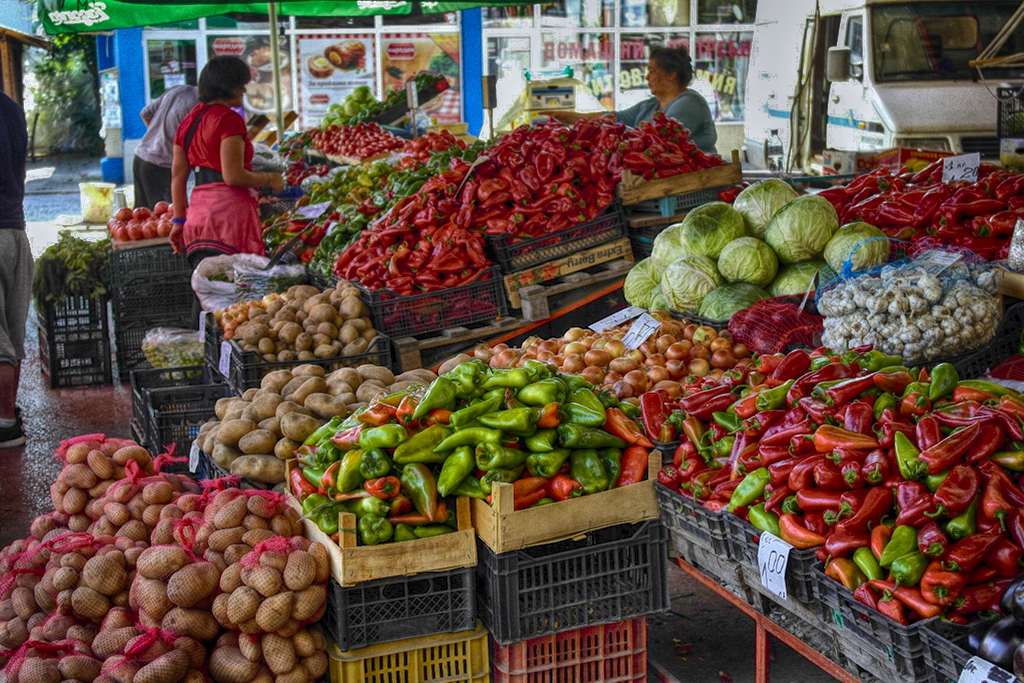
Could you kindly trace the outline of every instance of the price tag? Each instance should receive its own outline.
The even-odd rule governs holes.
[[[229,375],[230,365],[231,347],[229,341],[223,341],[221,345],[221,349],[218,369],[221,375],[227,378]]]
[[[410,110],[416,110],[419,106],[419,97],[416,83],[412,80],[408,80],[405,85],[407,100],[407,104]]]
[[[769,532],[761,532],[758,553],[758,562],[762,584],[770,591],[783,600],[787,600],[788,596],[786,584],[786,570],[790,551],[792,546]]]
[[[638,317],[622,340],[628,350],[636,348],[645,342],[659,327],[660,323],[649,314],[645,312]]]
[[[967,661],[957,683],[1012,683],[1017,680],[1013,674],[975,655]]]
[[[641,315],[645,312],[642,308],[634,306],[630,306],[591,324],[588,328],[596,332],[600,332],[617,326]]]
[[[943,183],[960,180],[965,180],[969,182],[976,182],[978,177],[978,173],[980,162],[980,153],[974,153],[950,157],[943,158],[943,175],[942,179]]]
[[[294,212],[294,215],[311,220],[315,220],[321,216],[331,205],[331,201],[327,201],[319,203],[307,205],[299,208]]]
[[[199,334],[200,340],[205,340],[206,326],[206,321],[207,311],[201,311],[199,318]]]
[[[188,465],[190,473],[196,473],[198,468],[199,458],[199,449],[197,441],[193,441],[190,449]]]

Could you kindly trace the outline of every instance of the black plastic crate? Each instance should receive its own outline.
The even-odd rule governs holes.
[[[340,279],[337,275],[325,275],[311,269],[307,268],[308,277],[311,285],[321,290],[334,289]]]
[[[718,331],[728,329],[729,320],[718,320],[707,318],[698,315],[677,311],[671,308],[669,312],[672,317],[678,320],[687,320],[692,323],[699,325],[711,327]]]
[[[168,244],[154,246],[120,250],[112,250],[109,254],[109,275],[112,290],[117,290],[125,285],[140,281],[147,281],[155,278],[190,279],[191,268],[185,256],[181,254],[176,254]]]
[[[504,646],[539,636],[660,613],[669,609],[667,570],[667,532],[658,519],[634,525],[620,525],[588,533],[582,541],[564,541],[497,555],[478,538],[477,601],[479,615],[494,640]]]
[[[233,339],[230,343],[231,352],[229,374],[226,380],[236,394],[240,395],[250,388],[259,388],[261,381],[267,374],[279,370],[291,370],[300,365],[316,365],[324,368],[325,374],[347,367],[355,368],[364,364],[372,364],[391,368],[391,342],[385,335],[379,335],[370,345],[365,353],[324,359],[284,361],[265,361],[259,353],[243,350]]]
[[[728,547],[726,521],[726,513],[714,512],[661,484],[656,482],[655,489],[661,514],[661,520],[674,538],[677,534],[697,547],[723,557],[728,557]]]
[[[653,251],[653,239],[641,236],[637,236],[630,234],[630,244],[634,259],[639,260],[650,257]]]
[[[151,389],[144,392],[147,402],[146,432],[150,441],[147,446],[151,452],[163,452],[173,446],[175,456],[187,456],[192,443],[198,435],[202,425],[215,416],[214,409],[217,400],[231,395],[229,387],[224,384],[209,384],[194,386],[185,386]],[[188,473],[187,463],[178,463],[167,466],[164,471]]]
[[[498,266],[493,266],[481,272],[476,281],[462,286],[410,296],[402,296],[390,290],[368,290],[357,283],[364,301],[370,310],[375,329],[394,339],[410,336],[427,335],[454,327],[472,325],[505,315],[507,311],[503,281]]]
[[[39,313],[38,322],[40,362],[42,371],[49,379],[51,388],[60,388],[106,384],[112,383],[112,369],[106,297],[92,298],[77,296],[68,297],[61,301],[47,303]]]
[[[965,648],[968,633],[974,625],[968,626],[957,625],[938,619],[927,624],[921,633],[925,662],[931,676],[932,683],[957,683],[966,663],[972,656]]]
[[[629,227],[629,233],[630,237],[641,237],[647,239],[652,243],[657,236],[677,223],[660,223],[662,224],[640,227]]]
[[[997,138],[1024,138],[1024,95],[1020,95],[1020,87],[998,87],[997,91],[998,107],[997,130]]]
[[[507,235],[486,235],[488,255],[496,262],[503,274],[511,274],[545,262],[565,257],[625,236],[626,225],[621,206],[617,200],[607,207],[604,213],[589,221],[537,237],[525,239]]]
[[[747,521],[733,514],[725,513],[725,518],[730,557],[742,567],[745,576],[749,576],[751,581],[760,581],[760,575],[758,559],[759,539],[762,532]],[[802,603],[811,604],[814,599],[814,589],[810,573],[813,567],[819,564],[814,548],[801,550],[795,548],[790,551],[786,571],[786,586],[788,595]]]
[[[711,202],[718,201],[719,192],[732,188],[731,184],[672,196],[665,198],[669,201],[670,215],[683,210],[697,207]],[[645,200],[627,207],[629,213],[657,213],[661,211],[661,200],[657,199]]]
[[[206,365],[210,371],[218,376],[222,376],[219,370],[220,364],[221,348],[224,341],[223,336],[223,331],[216,323],[213,313],[208,311],[201,314],[206,322],[202,325],[204,334],[204,352]]]
[[[201,473],[201,478],[210,479],[216,479],[231,476],[231,473],[215,463],[211,457],[200,451],[198,473]],[[250,480],[242,478],[238,487],[242,489],[266,490],[273,489],[272,485],[265,484],[254,482]]]
[[[934,365],[943,362],[948,362],[956,368],[961,378],[982,377],[987,371],[996,367],[1016,353],[1021,341],[1021,332],[1024,327],[1024,300],[1005,309],[1003,318],[994,338],[981,349],[971,353],[951,358],[929,361],[927,365]]]
[[[132,417],[133,425],[137,425],[140,434],[145,438],[147,434],[145,430],[148,417],[148,399],[144,392],[153,389],[213,384],[218,377],[212,374],[206,366],[184,366],[186,367],[140,370],[130,371],[130,382],[132,398]]]
[[[890,677],[896,676],[909,681],[928,681],[928,669],[924,659],[924,648],[921,635],[929,623],[936,621],[939,617],[914,623],[908,626],[901,625],[855,599],[852,593],[839,583],[825,576],[822,564],[818,563],[811,571],[815,603],[824,622],[834,625],[838,633],[841,645],[844,638],[852,638],[879,654],[879,664],[887,667]]]
[[[156,327],[169,327],[188,328],[192,323],[191,314],[184,315],[170,316],[166,318],[135,321],[118,321],[115,317],[115,338],[119,377],[122,382],[129,382],[129,372],[136,370],[152,369],[152,367],[142,350],[142,343],[148,331]]]
[[[333,577],[329,580],[327,609],[321,623],[326,634],[343,652],[381,643],[422,636],[471,630],[476,623],[475,569],[469,567],[455,570],[376,580],[363,583],[344,589]]]
[[[191,316],[195,297],[188,276],[166,276],[143,280],[136,280],[111,289],[112,308],[115,324],[143,320],[158,321],[167,317]],[[190,321],[188,327],[194,329],[196,321]]]

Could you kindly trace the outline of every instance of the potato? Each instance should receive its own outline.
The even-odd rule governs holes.
[[[268,374],[261,379],[260,387],[276,394],[280,395],[281,389],[292,379],[293,375],[288,370],[277,370]]]
[[[296,322],[285,325],[281,328],[278,334],[279,339],[286,344],[290,345],[293,344],[298,336],[303,333],[303,329],[301,325]]]
[[[259,429],[269,431],[279,438],[283,437],[280,431],[280,420],[276,417],[272,417],[262,421],[258,425]]]
[[[384,386],[388,386],[395,381],[395,375],[389,368],[380,366],[373,364],[363,364],[356,368],[357,373],[362,379],[367,380],[373,379],[382,382]]]
[[[335,357],[341,352],[338,348],[329,343],[325,343],[316,346],[313,352],[314,356],[319,359],[326,359]]]
[[[334,416],[338,415],[343,417],[347,416],[348,412],[346,408],[347,404],[339,400],[335,397],[327,393],[312,393],[305,399],[304,406],[310,410],[314,416],[327,420]]]
[[[243,412],[243,408],[237,408],[228,412],[224,417],[224,421],[227,422],[234,420],[240,419]]]
[[[353,323],[352,320],[344,324],[339,332],[338,339],[344,344],[348,344],[361,337],[361,333]]]
[[[395,381],[415,381],[426,385],[436,379],[437,375],[429,370],[422,368],[407,371],[395,377]]]
[[[244,391],[241,397],[243,400],[250,403],[254,400],[258,390],[257,388],[251,388]]]
[[[285,461],[271,455],[244,455],[231,462],[230,472],[255,482],[269,484],[276,484],[285,481]]]
[[[264,357],[274,354],[275,348],[274,341],[269,336],[261,339],[257,346],[257,351]]]
[[[295,376],[281,390],[281,396],[286,399],[290,399],[291,394],[295,391],[306,381],[307,377],[302,375]]]
[[[301,386],[289,395],[289,400],[304,405],[307,397],[313,393],[326,393],[327,385],[324,379],[320,377],[304,377],[305,380]]]
[[[319,303],[309,310],[309,320],[318,325],[322,323],[333,323],[338,316],[336,308],[329,303]]]
[[[239,450],[222,444],[217,444],[210,455],[216,464],[225,469],[229,468],[232,462],[243,455]]]
[[[387,387],[389,392],[389,393],[393,393],[405,390],[413,386],[424,386],[424,383],[419,381],[411,382],[396,382]]]
[[[315,332],[312,335],[312,345],[314,349],[319,346],[330,345],[332,339],[326,335]]]
[[[365,318],[359,318],[349,321],[348,321],[361,335],[364,331],[373,327],[371,321]]]
[[[260,340],[266,337],[269,333],[269,328],[264,322],[255,322],[250,320],[239,327],[236,331],[236,336],[240,334],[244,341],[250,344],[258,344]]]
[[[365,383],[356,390],[355,395],[360,402],[365,402],[367,403],[380,396],[388,394],[384,388],[369,383]]]
[[[236,402],[241,401],[236,397],[226,397],[224,398],[218,399],[215,405],[215,414],[217,418],[223,421],[229,412],[234,409]]]
[[[360,338],[346,345],[342,352],[341,356],[348,356],[357,355],[365,353],[369,345],[367,340],[363,338]]]
[[[308,415],[313,414],[302,405],[291,400],[287,400],[279,404],[276,413],[276,417],[280,420],[284,418],[284,416],[290,413],[296,412]]]
[[[359,387],[362,382],[362,378],[355,369],[346,367],[337,370],[333,372],[325,378],[330,385],[332,380],[339,379],[345,382],[349,387],[352,392]]]
[[[277,362],[293,362],[297,360],[297,354],[294,352],[288,349],[280,351],[277,355]]]
[[[364,306],[362,301],[357,296],[347,296],[338,305],[338,312],[341,317],[346,320],[352,320],[361,317]]]
[[[322,291],[310,285],[294,285],[288,289],[284,296],[290,301],[301,301],[317,295]]]
[[[236,420],[225,421],[221,426],[218,435],[218,443],[224,445],[234,447],[245,434],[257,429],[257,424],[251,420],[236,419]]]
[[[276,409],[284,401],[281,396],[274,394],[264,394],[256,398],[249,407],[243,411],[243,417],[251,420],[257,423],[276,415]]]
[[[282,417],[281,422],[281,428],[284,436],[298,442],[302,442],[321,425],[321,421],[313,417],[296,412],[291,412]]]
[[[321,292],[308,298],[303,302],[302,309],[307,315],[316,307],[322,304],[326,304],[329,305],[330,299],[330,292]]]
[[[208,432],[200,445],[200,449],[207,455],[211,455],[217,444],[217,436],[219,432],[220,423],[217,423],[214,428]]]
[[[354,393],[345,393],[336,397],[338,401],[348,406],[358,401]]]
[[[273,452],[275,446],[278,440],[276,435],[272,432],[260,429],[257,429],[248,433],[241,438],[238,443],[238,448],[245,454],[265,454]]]
[[[317,333],[325,336],[332,340],[337,339],[339,332],[338,328],[332,322],[322,322],[317,327]]]
[[[285,305],[285,301],[281,299],[273,301],[267,306],[266,310],[269,316],[274,317]]]
[[[309,350],[312,346],[312,337],[309,333],[304,331],[296,337],[294,344],[296,350],[300,352]]]
[[[308,376],[324,378],[326,374],[324,368],[318,365],[312,364],[306,364],[300,365],[291,370],[293,377],[310,377]]]
[[[274,447],[273,452],[275,456],[282,460],[287,460],[294,457],[294,451],[302,445],[302,443],[286,438],[281,438]]]
[[[306,362],[316,360],[316,356],[312,351],[308,350],[304,350],[297,353],[297,357],[300,362]]]

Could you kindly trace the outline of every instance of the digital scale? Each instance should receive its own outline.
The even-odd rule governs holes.
[[[527,94],[525,110],[531,112],[550,110],[576,110],[576,96],[575,87],[566,85],[559,85],[542,82],[529,82],[527,86]]]

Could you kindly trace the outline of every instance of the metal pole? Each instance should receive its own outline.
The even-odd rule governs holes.
[[[272,58],[273,80],[275,95],[277,142],[279,143],[283,140],[284,132],[284,123],[280,67],[279,34],[277,7],[275,2],[269,2],[268,7],[268,19],[270,26],[270,46]]]

